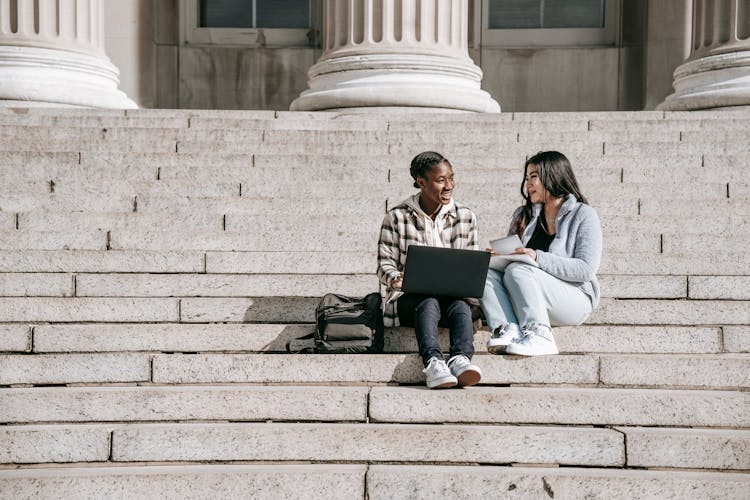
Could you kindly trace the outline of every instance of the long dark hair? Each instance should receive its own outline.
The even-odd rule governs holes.
[[[563,197],[571,194],[580,202],[588,204],[586,197],[582,194],[568,158],[563,154],[557,151],[542,151],[529,158],[524,164],[524,176],[520,190],[525,202],[522,212],[515,222],[515,231],[521,237],[532,217],[532,209],[533,205],[525,188],[527,172],[529,165],[535,165],[540,180],[545,189],[554,197]]]

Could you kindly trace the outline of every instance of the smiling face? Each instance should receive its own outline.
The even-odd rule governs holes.
[[[436,208],[442,205],[446,205],[450,203],[452,197],[452,193],[455,186],[454,176],[451,165],[446,162],[442,162],[435,165],[427,171],[424,177],[416,178],[421,191],[420,200],[425,207]]]
[[[525,186],[529,196],[530,201],[533,203],[544,203],[549,197],[549,192],[543,185],[538,173],[537,165],[532,164],[528,164],[525,175]]]

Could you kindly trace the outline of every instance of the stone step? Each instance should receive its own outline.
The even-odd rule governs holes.
[[[164,298],[91,298],[69,297],[64,298],[54,297],[45,298],[37,297],[0,297],[0,322],[166,322],[176,322],[180,320],[180,300]],[[192,311],[193,317],[199,317],[198,311]],[[249,299],[242,299],[247,303]]]
[[[197,232],[223,230],[226,224],[223,216],[218,214],[190,213],[163,213],[159,214],[135,212],[70,212],[37,210],[29,212],[18,213],[17,229],[29,231],[52,231],[61,227],[74,231],[83,231],[96,228],[103,230],[148,228],[163,231],[172,230],[193,231]]]
[[[603,298],[600,305],[585,322],[590,325],[750,325],[750,309],[746,301],[736,300],[696,300],[622,299]],[[320,296],[310,297],[293,296],[281,297],[268,297],[264,296],[241,298],[184,298],[180,300],[180,321],[190,323],[227,322],[232,323],[251,321],[276,323],[295,322],[313,322],[315,308]],[[9,314],[17,319],[4,321],[67,321]],[[54,301],[67,299],[27,299]],[[88,300],[75,298],[68,301]],[[99,319],[99,321],[114,321],[118,320]],[[347,290],[335,290],[344,294]],[[26,299],[4,299],[21,301]]]
[[[417,492],[425,498],[496,498],[499,492],[505,492],[519,498],[559,498],[568,499],[595,498],[599,499],[616,498],[723,498],[737,500],[745,498],[750,482],[750,475],[735,473],[597,469],[593,468],[579,469],[572,468],[467,466],[437,466],[371,465],[368,469],[366,482],[369,499],[409,498]]]
[[[257,274],[253,275],[239,274],[164,274],[160,275],[148,274],[81,274],[76,276],[75,293],[77,297],[236,297],[259,296],[265,297],[314,296],[321,296],[329,290],[346,290],[349,295],[362,296],[379,289],[379,283],[374,273],[358,275],[339,275],[319,274],[307,275],[293,274]],[[37,285],[43,290],[56,291],[67,282],[59,279],[46,285]],[[15,279],[7,285],[9,289],[23,287]],[[0,295],[4,289],[3,277],[7,275],[0,274]],[[68,275],[67,283],[69,287],[68,292],[72,292],[72,281]],[[669,291],[661,295],[669,295]],[[682,296],[686,296],[686,289]]]
[[[0,273],[0,297],[69,297],[75,295],[75,279],[72,274],[54,273]]]
[[[587,428],[431,425],[263,423],[217,424],[146,424],[98,426],[82,425],[65,425],[13,426],[0,429],[0,436],[15,443],[15,447],[0,451],[0,463],[105,462],[109,457],[111,436],[111,462],[217,461],[414,462],[509,464],[516,462],[595,466],[621,466],[625,464],[623,434],[615,430]],[[429,442],[433,446],[425,447],[423,442]]]
[[[462,391],[431,391],[425,387],[371,387],[265,386],[230,387],[226,386],[148,386],[144,387],[49,387],[0,389],[0,422],[5,424],[113,422],[214,421],[252,422],[257,421],[295,422],[428,423],[578,425],[621,425],[687,427],[750,427],[750,419],[746,411],[748,396],[742,392],[677,390],[477,387]],[[442,411],[446,407],[463,409],[449,414]]]
[[[653,155],[657,157],[667,159],[674,155],[701,154],[705,154],[709,153],[722,155],[747,154],[750,152],[750,146],[745,142],[732,142],[732,141],[712,143],[696,143],[683,141],[678,143],[662,142],[606,142],[604,149],[604,155],[618,155],[649,156]]]
[[[105,197],[99,196],[86,196],[82,197],[62,195],[54,193],[49,193],[42,195],[37,195],[22,193],[0,197],[0,211],[13,212],[13,213],[35,211],[40,210],[70,212],[74,211],[95,212],[123,212],[134,211],[138,206],[138,200],[136,196],[130,195],[109,195]]]
[[[221,491],[224,498],[245,498],[249,491],[254,497],[298,499],[316,498],[339,499],[368,498],[373,500],[414,497],[416,491],[425,498],[492,498],[500,491],[510,491],[522,498],[543,498],[555,495],[560,498],[631,498],[636,491],[641,496],[653,498],[720,498],[730,500],[743,499],[750,482],[750,475],[737,473],[560,468],[538,467],[399,465],[316,464],[312,465],[248,465],[203,464],[143,466],[24,468],[0,471],[0,491],[5,497],[17,499],[47,499],[102,496],[114,500],[128,500],[134,498],[159,498],[166,499],[209,498]]]
[[[0,231],[0,250],[107,250],[107,232],[99,229],[90,228],[79,230],[41,231],[27,230],[6,230]]]
[[[747,394],[740,392],[712,391],[554,388],[502,388],[476,387],[469,390],[436,392],[423,387],[373,387],[370,392],[368,414],[371,423],[433,423],[504,424],[617,425],[687,427],[750,427],[750,419],[746,411],[749,399]],[[460,408],[461,412],[445,412],[444,408]]]
[[[589,123],[589,130],[596,132],[610,132],[623,131],[627,132],[650,131],[696,131],[717,130],[728,131],[748,129],[750,125],[746,119],[737,117],[723,120],[701,118],[690,120],[682,119],[678,120],[670,119],[638,119],[626,120],[620,119],[610,120],[592,119]]]
[[[365,497],[365,481],[366,465],[333,464],[297,465],[201,465],[86,467],[65,467],[0,470],[0,496],[17,500],[32,499],[49,500],[63,498],[107,498],[112,500],[151,499],[193,499],[214,497],[220,492],[222,498],[237,499],[249,497],[268,499],[278,498],[295,499],[324,498],[334,500],[348,500]],[[720,492],[729,492],[734,483],[724,486],[707,483]]]
[[[482,384],[603,384],[610,387],[690,387],[724,389],[732,390],[747,387],[750,380],[747,369],[750,358],[743,354],[647,355],[597,355],[590,354],[527,358],[487,355],[475,356],[474,361],[484,372]],[[153,382],[162,384],[193,383],[388,383],[423,384],[422,362],[414,355],[385,354],[368,356],[366,365],[354,367],[343,355],[319,355],[307,358],[305,365],[307,372],[302,376],[295,368],[287,366],[295,361],[292,355],[232,354],[156,354],[153,359]]]
[[[0,422],[18,424],[50,422],[127,422],[170,421],[262,421],[366,422],[369,387],[282,386],[268,387],[259,386],[237,387],[219,386],[197,387],[153,387],[69,387],[22,389],[0,389]],[[731,401],[722,405],[730,412],[724,421],[731,421]]]
[[[628,452],[627,464],[637,467],[655,467],[698,468],[724,470],[750,470],[750,430],[674,429],[638,428],[619,428],[625,435]]]
[[[79,273],[75,275],[66,273],[0,273],[0,296],[9,297],[244,297],[252,296],[267,297],[299,297],[321,296],[331,290],[344,290],[350,295],[362,296],[379,289],[379,284],[374,273],[356,274],[330,273],[298,274],[238,274],[236,269],[230,274],[201,274]],[[613,275],[599,275],[604,297],[613,298],[688,298],[688,276]],[[691,290],[691,298],[706,299],[742,299],[747,288],[748,277],[724,277],[723,281],[716,277],[690,277],[696,284]],[[739,287],[726,289],[727,283]]]
[[[0,115],[0,123],[4,128],[13,126],[20,127],[56,127],[68,129],[73,128],[146,128],[156,129],[171,128],[187,128],[190,122],[189,114],[185,113],[181,116],[166,117],[148,116],[122,116],[112,115],[106,116],[89,115],[78,116],[65,114],[51,115],[36,114],[10,115],[4,114]]]
[[[686,254],[682,252],[671,254],[662,253],[658,254],[637,252],[626,253],[620,252],[608,252],[604,254],[599,272],[615,274],[670,274],[683,275],[687,274],[704,275],[750,275],[750,264],[741,252],[722,252],[722,258],[717,260],[705,258],[702,254]]]
[[[100,354],[74,354],[28,355],[14,354],[0,355],[0,385],[30,384],[41,385],[57,384],[149,382],[151,375],[150,355],[146,354],[120,353],[102,353]]]
[[[609,429],[560,428],[550,427],[516,427],[509,433],[510,428],[498,426],[404,425],[396,426],[384,424],[213,424],[191,424],[166,426],[157,424],[143,424],[113,430],[112,461],[235,460],[304,460],[327,461],[386,461],[415,462],[430,461],[456,463],[467,462],[496,463],[524,462],[600,466],[616,466],[625,463],[622,435]],[[205,445],[197,449],[189,442],[201,442]]]
[[[35,353],[94,352],[127,352],[140,351],[163,352],[285,352],[287,342],[297,339],[314,330],[314,324],[101,324],[58,324],[33,326],[33,349]],[[574,327],[555,327],[554,334],[559,350],[564,353],[716,353],[725,352],[743,352],[743,340],[748,334],[748,327],[716,327],[602,326],[582,325]],[[385,335],[385,352],[402,353],[414,353],[418,351],[413,328],[386,328]],[[31,351],[31,325],[0,325],[0,329],[7,340],[7,351]],[[474,346],[477,353],[486,353],[486,343],[490,335],[485,326],[474,334]],[[448,331],[440,328],[439,340],[446,353],[449,349]],[[292,348],[298,346],[301,342],[292,342]]]
[[[0,443],[8,443],[13,445],[0,447],[0,464],[64,463],[89,462],[106,462],[110,456],[111,444],[111,429],[101,425],[78,425],[56,426],[43,425],[39,426],[0,426]]]
[[[594,324],[669,325],[715,325],[750,324],[750,304],[744,301],[708,300],[621,300],[604,298],[587,322]]]
[[[156,273],[192,273],[205,272],[206,255],[202,252],[166,252],[105,250],[101,251],[79,250],[0,250],[0,272],[70,272],[115,273],[145,272]],[[230,254],[225,257],[219,255],[212,257],[219,267],[226,260],[232,260]],[[252,260],[249,254],[243,254],[245,259]]]
[[[27,352],[31,351],[32,345],[32,329],[30,325],[18,324],[0,324],[0,352]]]

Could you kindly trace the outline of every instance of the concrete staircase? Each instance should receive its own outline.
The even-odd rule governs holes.
[[[28,110],[0,109],[0,498],[747,498],[750,491],[750,235],[750,111],[371,116],[280,112]],[[604,298],[600,307],[583,327],[555,329],[562,355],[531,359],[485,354],[486,329],[477,331],[475,361],[486,373],[480,387],[435,392],[425,389],[411,329],[388,331],[385,355],[284,355],[285,342],[309,332],[317,299],[327,291],[358,295],[377,290],[375,249],[383,211],[412,193],[407,164],[417,152],[438,150],[452,160],[458,181],[457,198],[477,211],[482,242],[504,234],[512,209],[519,204],[523,159],[541,149],[559,149],[571,158],[582,188],[603,219],[605,250],[600,276]]]

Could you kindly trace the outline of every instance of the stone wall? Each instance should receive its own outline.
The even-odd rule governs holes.
[[[644,0],[628,0],[623,7],[620,38],[615,46],[603,47],[506,48],[498,47],[476,47],[470,50],[471,56],[484,73],[483,87],[501,104],[503,111],[574,111],[654,109],[672,90],[672,72],[684,59],[689,23],[681,22],[689,12],[684,2],[659,2]],[[180,40],[178,0],[125,0],[107,4],[106,31],[106,52],[121,72],[121,88],[142,107],[201,109],[287,109],[291,103],[307,86],[307,71],[320,56],[320,49],[309,47],[285,48],[257,48],[184,44]]]

